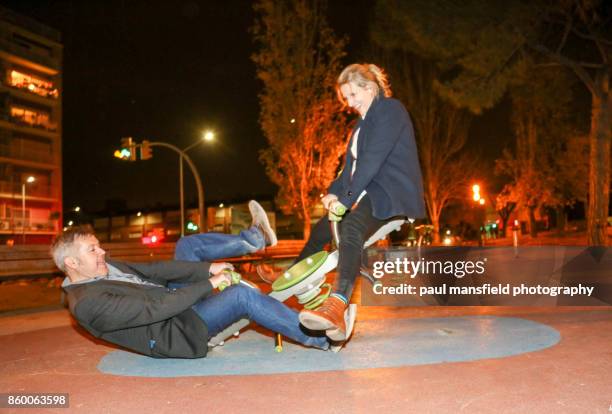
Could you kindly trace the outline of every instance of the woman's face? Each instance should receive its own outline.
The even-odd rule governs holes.
[[[367,85],[363,88],[353,81],[345,84],[340,87],[340,92],[348,104],[348,106],[356,110],[364,118],[375,96],[374,90],[371,86]]]

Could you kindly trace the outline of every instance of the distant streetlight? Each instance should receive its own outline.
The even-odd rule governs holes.
[[[224,203],[220,203],[219,206],[219,208],[223,208],[224,207]]]
[[[206,131],[203,136],[203,139],[208,142],[210,142],[214,140],[215,136],[214,132],[210,131]]]
[[[203,132],[200,140],[197,141],[182,150],[184,152],[186,152],[197,146],[203,142],[210,142],[214,141],[215,137],[215,133],[210,130],[206,130],[208,131]]]
[[[74,209],[75,212],[80,212],[80,206],[76,206]]]
[[[137,211],[137,215],[136,213],[137,217],[141,217],[142,213],[139,211],[138,213]]]
[[[28,176],[24,182],[22,182],[22,243],[25,244],[26,238],[25,230],[26,226],[26,221],[25,217],[26,213],[25,205],[26,193],[26,184],[29,184],[35,182],[35,177],[33,176]]]
[[[481,200],[480,191],[480,186],[477,184],[472,185],[473,199],[475,202],[479,202],[480,198]]]
[[[473,198],[474,202],[479,204],[480,206],[484,206],[486,201],[484,197],[480,195],[481,187],[477,184],[472,185]],[[484,246],[485,241],[484,238],[484,230],[486,226],[486,208],[482,209],[484,215],[483,222],[481,228],[481,232],[479,240],[479,246]]]

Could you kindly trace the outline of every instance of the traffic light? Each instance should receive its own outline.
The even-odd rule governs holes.
[[[141,145],[140,148],[140,159],[143,160],[147,160],[151,158],[152,158],[152,149],[150,145],[150,141],[146,140],[143,140]]]
[[[121,139],[121,145],[120,149],[115,151],[114,154],[115,157],[124,160],[135,161],[136,159],[135,145],[131,137],[125,137]]]
[[[194,221],[189,221],[186,226],[186,229],[191,232],[195,232],[197,231],[199,227],[194,223],[192,222]]]

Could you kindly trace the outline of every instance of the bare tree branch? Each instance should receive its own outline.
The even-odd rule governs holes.
[[[606,67],[607,66],[603,63],[597,63],[581,62],[577,62],[577,64],[584,68],[602,69]]]
[[[560,54],[566,43],[568,36],[571,31],[572,27],[572,16],[567,14],[566,18],[565,27],[561,42],[557,48],[556,53]]]
[[[595,35],[591,35],[580,32],[579,30],[574,27],[572,27],[572,32],[579,37],[584,39],[589,40],[596,42],[600,42],[600,43],[608,46],[612,46],[612,41],[607,40]]]
[[[585,85],[593,95],[597,95],[598,93],[593,80],[587,71],[576,62],[562,55],[555,53],[551,51],[546,47],[540,44],[528,44],[529,46],[538,52],[539,52],[550,58],[559,62],[563,65],[573,70],[576,75],[582,80]]]

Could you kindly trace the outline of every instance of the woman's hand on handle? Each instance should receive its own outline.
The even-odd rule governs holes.
[[[338,200],[337,196],[333,194],[328,194],[321,198],[321,201],[325,209],[329,210],[329,207],[332,202]]]
[[[342,216],[346,213],[347,209],[343,204],[336,200],[334,200],[329,204],[328,213],[328,220],[338,222],[342,220]]]

